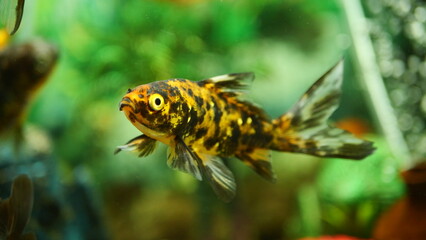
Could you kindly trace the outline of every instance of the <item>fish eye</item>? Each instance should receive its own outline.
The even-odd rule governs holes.
[[[159,94],[154,94],[149,97],[149,106],[152,110],[157,111],[161,110],[164,106],[164,98]]]

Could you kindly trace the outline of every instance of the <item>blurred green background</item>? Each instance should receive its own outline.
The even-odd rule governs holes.
[[[50,141],[50,156],[55,162],[54,174],[59,188],[65,189],[78,183],[87,188],[89,198],[104,235],[88,237],[60,230],[66,223],[84,221],[85,215],[77,206],[60,210],[63,223],[56,234],[37,235],[41,239],[292,239],[310,236],[341,234],[368,238],[379,214],[403,193],[403,185],[397,176],[400,170],[375,122],[373,111],[355,70],[351,38],[342,8],[338,1],[300,0],[249,0],[222,1],[216,0],[130,0],[126,1],[110,0],[39,0],[27,1],[21,27],[10,45],[40,37],[56,45],[60,53],[59,61],[49,80],[34,99],[29,108],[26,126],[34,126],[44,133]],[[363,161],[324,159],[289,153],[273,152],[273,165],[279,181],[275,184],[266,182],[237,160],[228,161],[235,174],[238,188],[235,200],[227,204],[217,199],[205,182],[199,182],[188,175],[168,169],[166,162],[166,147],[162,145],[149,157],[141,158],[127,152],[113,155],[115,147],[140,134],[118,109],[118,104],[128,88],[154,81],[177,77],[198,80],[226,73],[252,71],[257,75],[249,97],[273,117],[279,116],[291,107],[311,84],[342,57],[345,57],[345,79],[341,106],[333,116],[333,120],[358,131],[361,136],[375,142],[378,151]],[[91,222],[87,220],[85,228],[91,229]]]

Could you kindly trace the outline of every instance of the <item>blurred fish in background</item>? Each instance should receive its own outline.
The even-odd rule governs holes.
[[[0,50],[0,139],[12,136],[15,140],[16,147],[20,144],[23,137],[22,126],[28,105],[34,96],[47,80],[49,75],[56,63],[58,58],[58,51],[55,46],[40,39],[36,39],[27,43],[7,46]]]

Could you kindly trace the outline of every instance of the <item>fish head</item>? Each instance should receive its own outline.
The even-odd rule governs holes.
[[[179,101],[181,98],[179,91],[175,88],[170,87],[165,81],[160,81],[149,84],[141,85],[133,89],[129,89],[126,95],[122,99],[119,106],[120,111],[123,111],[126,116],[131,123],[142,132],[148,136],[163,142],[167,142],[167,139],[174,135],[178,126],[182,123],[182,118],[178,112],[173,109],[175,105],[174,103]]]

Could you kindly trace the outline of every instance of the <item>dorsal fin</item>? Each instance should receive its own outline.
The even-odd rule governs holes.
[[[242,96],[241,95],[249,90],[253,81],[255,77],[254,73],[250,72],[246,72],[242,73],[235,73],[222,75],[202,80],[203,81],[198,82],[199,86],[209,89],[213,92],[215,92],[227,98],[236,99],[232,101],[236,101],[240,108],[244,109],[248,112],[257,115],[261,119],[269,121],[269,117],[265,113],[262,108],[261,108],[254,103]]]
[[[202,80],[202,81],[198,82],[200,86],[214,89],[217,91],[227,93],[234,93],[236,96],[250,89],[252,83],[254,79],[254,73],[250,72],[246,72],[244,73],[235,73],[222,75]]]

